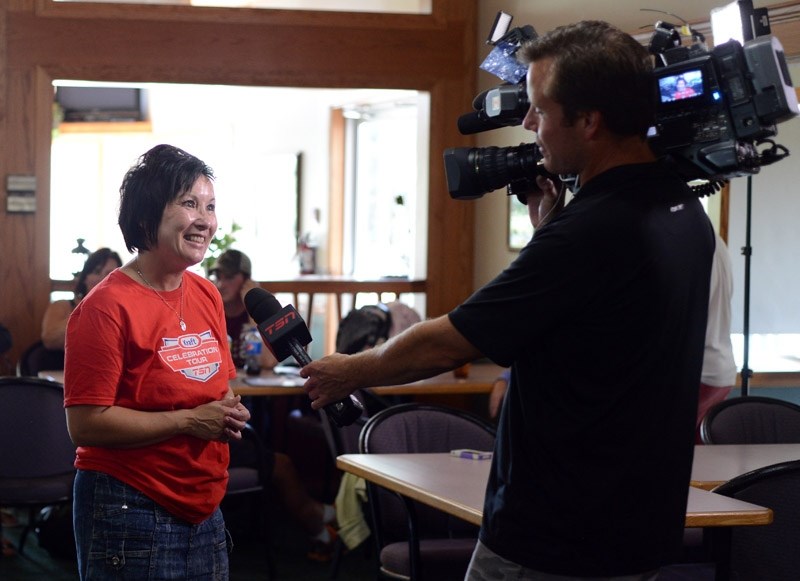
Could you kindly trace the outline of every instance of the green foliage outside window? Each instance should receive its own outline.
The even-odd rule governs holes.
[[[229,233],[220,227],[211,241],[208,249],[207,254],[202,263],[203,270],[208,274],[208,271],[215,260],[220,254],[235,244],[236,240],[235,233],[243,228],[233,221]]]

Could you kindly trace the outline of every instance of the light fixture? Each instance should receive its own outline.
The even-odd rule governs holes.
[[[485,43],[494,45],[508,33],[513,16],[500,10],[496,16],[488,37]]]
[[[752,0],[737,0],[724,6],[712,9],[710,13],[711,26],[715,46],[733,39],[742,44],[757,37],[771,34],[767,8],[754,9]]]

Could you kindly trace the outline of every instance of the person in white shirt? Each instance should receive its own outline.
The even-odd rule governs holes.
[[[733,279],[731,269],[731,261],[728,247],[720,236],[716,233],[716,244],[711,273],[708,318],[700,388],[698,397],[697,430],[696,442],[700,444],[699,428],[703,418],[712,406],[726,399],[735,385],[737,370],[731,340],[731,308],[733,289]]]

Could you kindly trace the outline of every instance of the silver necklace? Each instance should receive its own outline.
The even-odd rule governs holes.
[[[144,276],[139,267],[138,256],[136,262],[135,271],[145,283],[162,301],[165,305],[173,311],[178,318],[180,327],[182,331],[186,331],[187,326],[182,316],[183,308],[183,298],[184,294],[182,282],[180,286],[181,290],[180,305],[180,313],[172,307]]]

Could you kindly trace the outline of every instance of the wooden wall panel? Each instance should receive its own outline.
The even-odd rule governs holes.
[[[2,282],[3,296],[0,300],[0,321],[11,330],[14,343],[12,359],[21,346],[29,343],[35,334],[47,303],[47,286],[49,281],[47,270],[42,271],[37,259],[40,244],[38,237],[45,234],[36,230],[40,223],[40,213],[7,214],[5,210],[8,196],[4,196],[0,229],[2,248],[0,252],[0,278]],[[35,112],[37,100],[35,94],[36,70],[20,71],[7,69],[4,76],[6,81],[6,107],[0,140],[6,145],[1,166],[4,171],[2,176],[4,193],[6,175],[36,175],[35,152],[36,134]],[[41,204],[42,197],[40,189],[36,195],[37,203]]]
[[[433,0],[433,15],[389,15],[300,12],[273,10],[202,9],[183,6],[146,6],[57,3],[47,0],[11,0],[0,5],[0,155],[0,175],[4,186],[7,174],[32,174],[38,179],[36,214],[10,214],[5,211],[5,187],[0,212],[0,278],[0,322],[10,327],[16,344],[13,356],[38,337],[40,322],[49,297],[48,259],[50,138],[52,79],[65,78],[105,81],[229,84],[254,86],[399,88],[431,91],[428,282],[428,315],[435,316],[447,312],[472,292],[473,205],[451,201],[447,194],[441,157],[443,148],[472,143],[457,132],[456,118],[470,107],[475,93],[477,69],[476,3],[459,0]]]

